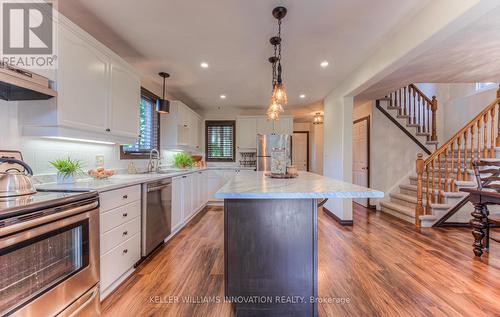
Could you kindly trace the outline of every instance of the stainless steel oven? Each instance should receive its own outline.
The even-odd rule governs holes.
[[[22,210],[13,210],[9,216],[1,215],[0,223],[0,315],[33,316],[96,316],[100,314],[99,284],[99,214],[97,193],[78,193],[79,198],[67,197],[27,206]]]

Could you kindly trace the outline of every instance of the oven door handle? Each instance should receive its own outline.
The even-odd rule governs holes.
[[[90,296],[84,302],[80,304],[79,302],[82,298],[79,299],[69,307],[61,313],[56,316],[59,317],[74,317],[79,316],[80,313],[85,310],[88,306],[92,304],[92,303],[98,295],[99,293],[99,287],[98,285],[90,292],[88,292],[84,295],[82,297],[86,296]],[[78,305],[75,310],[72,306],[75,306]]]
[[[70,216],[94,209],[98,207],[98,200],[89,204],[84,205],[73,208],[60,212],[52,214],[31,220],[19,223],[14,224],[1,228],[0,229],[0,237],[24,230],[60,219],[70,217]]]

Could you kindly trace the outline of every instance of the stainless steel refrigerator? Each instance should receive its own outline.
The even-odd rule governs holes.
[[[291,164],[291,135],[266,134],[268,135],[257,134],[257,171],[271,171],[271,153],[274,148],[285,148],[286,150],[287,164]]]

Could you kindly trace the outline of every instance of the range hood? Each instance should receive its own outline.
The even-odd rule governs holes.
[[[0,62],[0,99],[9,101],[30,100],[45,100],[57,96],[57,92],[50,88],[50,83],[49,79],[31,72],[14,67]]]

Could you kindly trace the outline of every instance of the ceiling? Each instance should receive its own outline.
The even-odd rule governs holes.
[[[318,103],[362,62],[404,17],[414,13],[424,5],[425,1],[417,0],[377,0],[376,6],[365,0],[297,0],[279,1],[257,0],[152,0],[140,2],[136,0],[65,0],[59,2],[59,10],[73,21],[134,65],[149,79],[161,82],[157,74],[160,70],[170,72],[169,92],[187,103],[192,107],[207,110],[228,106],[242,108],[266,108],[271,92],[271,66],[267,60],[273,51],[268,39],[276,33],[276,21],[270,13],[275,6],[282,5],[288,7],[288,13],[283,22],[283,54],[284,80],[289,98],[289,105],[295,109]],[[319,65],[325,59],[330,65],[324,69]],[[207,62],[209,66],[206,70],[200,67],[200,62]],[[226,100],[219,99],[221,94],[227,95]],[[300,99],[299,94],[305,94],[306,98]]]
[[[360,100],[375,99],[410,83],[455,83],[500,82],[500,18],[500,8],[490,11],[490,12],[470,25],[458,31],[437,46],[431,48],[403,67],[394,72],[358,96]]]

